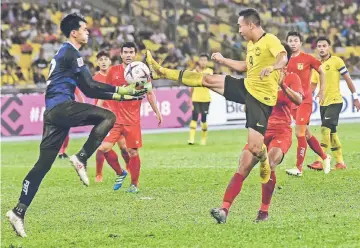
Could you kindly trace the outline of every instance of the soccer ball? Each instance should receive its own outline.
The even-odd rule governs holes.
[[[126,80],[128,84],[143,84],[149,81],[150,81],[150,71],[147,65],[146,66],[143,62],[137,61],[130,63],[125,69],[124,73],[125,79]]]

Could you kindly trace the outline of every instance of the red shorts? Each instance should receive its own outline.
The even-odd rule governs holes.
[[[290,128],[282,128],[284,129],[278,128],[280,129],[268,129],[265,134],[264,139],[264,143],[267,147],[269,152],[272,147],[276,147],[280,148],[284,155],[285,154],[286,154],[290,148],[292,144],[292,129]]]
[[[310,121],[310,117],[312,112],[312,103],[303,103],[297,108],[292,110],[292,116],[294,120],[295,118],[296,124],[297,125],[308,125]]]
[[[267,150],[270,151],[272,147],[277,147],[281,149],[282,153],[285,155],[288,151],[290,148],[292,144],[292,129],[290,128],[286,128],[282,129],[277,129],[267,130],[264,137],[264,143],[267,147]],[[246,144],[244,148],[244,150],[248,150],[248,144]]]
[[[124,137],[126,142],[126,146],[129,148],[138,148],[142,147],[142,140],[141,129],[140,124],[130,125],[126,125],[115,123],[114,127],[112,128],[106,137],[105,136],[104,142],[106,142],[114,144],[119,141],[122,137]]]

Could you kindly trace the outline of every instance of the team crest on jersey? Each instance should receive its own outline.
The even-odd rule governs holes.
[[[327,64],[325,67],[326,70],[329,70],[330,69],[330,65]]]
[[[261,51],[259,47],[256,47],[255,50],[255,55],[258,56],[261,54]]]
[[[304,66],[304,64],[302,63],[297,63],[297,69],[299,70],[303,70]]]
[[[84,64],[83,58],[81,57],[79,58],[77,58],[77,62],[79,67],[82,67]]]

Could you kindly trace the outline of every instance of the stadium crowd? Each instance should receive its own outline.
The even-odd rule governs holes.
[[[164,1],[163,6],[159,6],[159,1],[150,0],[132,1],[119,1],[119,10],[116,16],[87,4],[69,1],[64,3],[50,2],[45,5],[40,5],[25,3],[2,3],[1,10],[2,17],[1,36],[1,72],[2,76],[1,87],[34,87],[45,83],[50,60],[60,46],[64,39],[60,34],[58,28],[61,18],[70,12],[79,11],[86,17],[90,32],[90,38],[88,46],[82,49],[81,53],[92,71],[96,71],[95,59],[96,53],[101,50],[108,50],[114,63],[120,63],[120,44],[126,41],[135,41],[141,50],[149,49],[157,52],[157,59],[161,60],[166,67],[173,68],[193,68],[200,53],[219,51],[226,57],[237,59],[242,59],[244,55],[246,44],[238,34],[234,34],[239,11],[245,7],[253,7],[260,10],[264,24],[266,30],[284,39],[287,31],[297,29],[303,33],[306,51],[311,53],[314,48],[316,37],[322,35],[329,37],[333,45],[333,52],[345,59],[349,72],[360,75],[360,12],[357,11],[360,1],[345,0],[341,1],[329,0],[288,0],[284,1],[274,0],[265,1],[255,0],[223,0],[181,1],[176,6],[170,1]],[[216,73],[234,74],[229,69],[215,64],[210,64]]]

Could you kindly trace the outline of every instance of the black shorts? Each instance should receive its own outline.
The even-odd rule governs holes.
[[[331,128],[338,125],[339,116],[342,109],[343,103],[338,103],[336,104],[331,104],[327,106],[320,106],[320,110],[322,125],[323,126],[330,128]]]
[[[265,105],[252,96],[246,89],[243,78],[239,79],[230,76],[226,76],[225,80],[224,91],[224,96],[227,100],[246,105],[246,128],[251,128],[257,131],[263,135],[265,134],[267,127],[269,118],[271,114],[272,110],[272,106]]]
[[[195,102],[191,103],[193,104],[193,111],[197,113],[206,114],[204,115],[208,114],[210,102]]]
[[[59,150],[65,139],[71,127],[83,126],[90,125],[96,125],[102,121],[103,119],[115,114],[110,111],[90,104],[75,102],[77,101],[67,101],[56,106],[51,109],[44,112],[44,116],[43,135],[42,140],[40,145],[40,149],[55,149]]]

